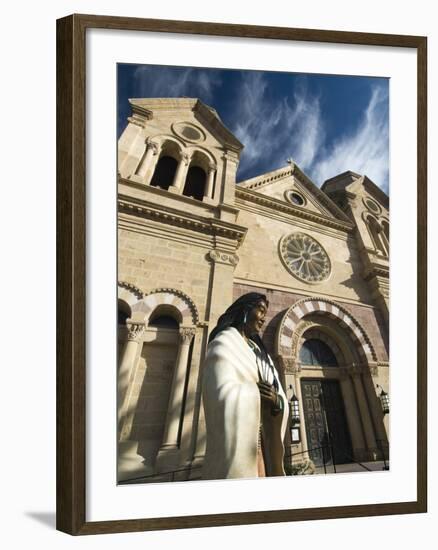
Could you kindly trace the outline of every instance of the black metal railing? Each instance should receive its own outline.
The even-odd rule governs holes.
[[[337,473],[335,457],[334,448],[333,442],[329,444],[317,447],[296,453],[291,453],[285,456],[285,458],[292,458],[301,455],[307,454],[311,457],[310,453],[314,451],[322,450],[323,463],[324,473],[327,474],[327,466],[331,464],[326,460],[326,450],[328,450],[330,455],[331,461],[332,466],[333,464],[333,473]],[[351,456],[343,450],[344,456],[351,461],[350,463],[356,464],[362,468],[367,471],[373,471],[362,463],[356,460]],[[384,453],[382,453],[383,458],[384,462],[384,469],[387,470],[388,468],[384,457]]]

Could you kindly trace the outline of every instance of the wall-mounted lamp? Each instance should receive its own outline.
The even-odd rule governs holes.
[[[293,395],[290,401],[291,418],[291,422],[293,425],[296,424],[300,423],[300,419],[299,404],[298,398],[296,397],[292,384],[288,387],[293,391]]]
[[[384,415],[389,414],[390,410],[389,395],[385,392],[381,386],[377,384],[376,387],[381,389],[379,397],[381,403],[382,409]]]

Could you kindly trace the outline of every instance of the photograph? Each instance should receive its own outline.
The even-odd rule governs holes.
[[[123,63],[117,63],[117,192],[117,366],[117,481],[119,485],[171,482],[267,478],[274,476],[360,474],[385,476],[390,469],[390,360],[389,356],[390,292],[389,137],[390,79],[382,77]]]

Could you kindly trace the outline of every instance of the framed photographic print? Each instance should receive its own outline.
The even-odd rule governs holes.
[[[58,242],[57,527],[70,535],[426,512],[426,39],[422,37],[75,15],[58,20],[57,118]]]

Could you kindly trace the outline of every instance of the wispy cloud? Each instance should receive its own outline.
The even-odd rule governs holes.
[[[217,72],[193,68],[161,67],[158,72],[154,66],[140,66],[134,71],[135,88],[139,90],[139,93],[149,97],[180,97],[182,96],[199,98],[205,102],[209,102],[214,99],[214,95],[217,89],[221,84],[221,80]]]
[[[279,100],[275,98],[275,91],[271,88],[268,80],[260,73],[242,73],[240,88],[237,92],[233,118],[232,130],[245,146],[241,159],[239,172],[242,179],[253,176],[258,168],[269,166],[268,170],[272,170],[286,164],[287,157],[300,159],[300,166],[304,169],[310,167],[324,134],[321,124],[319,99],[308,93],[304,77],[300,84]]]
[[[241,159],[239,171],[240,179],[255,176],[259,168],[269,171],[285,165],[287,157],[291,157],[311,178],[319,186],[327,179],[348,170],[367,175],[387,192],[388,182],[388,102],[387,92],[381,87],[372,87],[369,103],[356,127],[348,133],[338,130],[338,135],[333,142],[327,143],[326,118],[321,108],[321,97],[309,92],[305,76],[296,81],[294,87],[279,101],[274,101],[268,81],[261,73],[243,73],[241,86],[237,96],[232,130],[245,146]]]
[[[325,180],[345,171],[350,170],[369,177],[386,192],[388,192],[388,175],[389,166],[388,139],[389,135],[388,116],[388,96],[386,91],[381,87],[376,86],[371,89],[371,96],[367,107],[361,119],[353,132],[341,135],[331,144],[325,147],[319,156],[316,162],[312,163],[308,172],[310,176],[318,185],[322,184]]]

